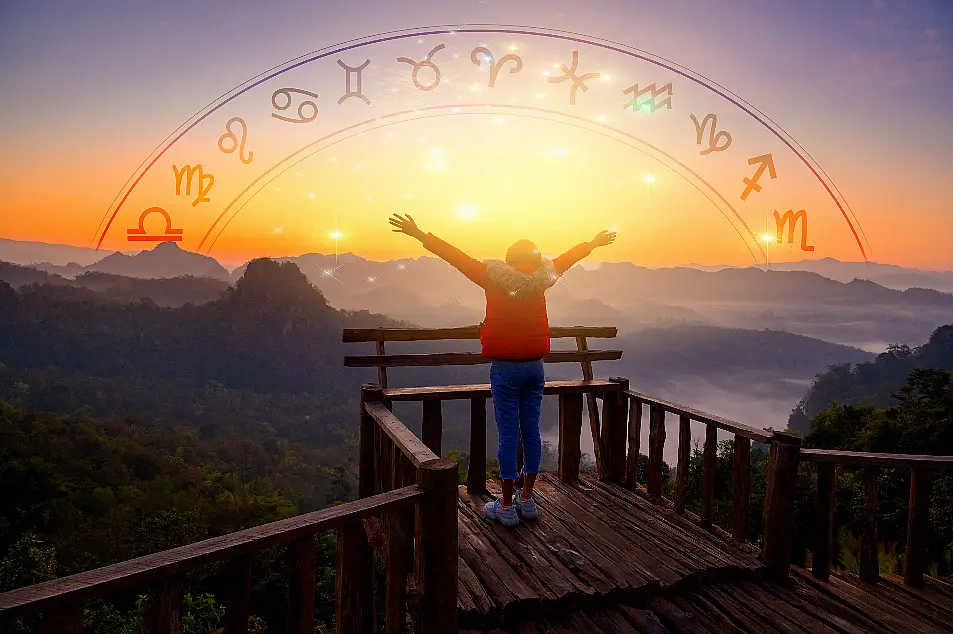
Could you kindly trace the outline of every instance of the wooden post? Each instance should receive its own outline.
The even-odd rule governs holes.
[[[453,461],[437,459],[423,463],[418,471],[418,484],[428,492],[428,497],[416,505],[416,561],[415,570],[418,588],[425,603],[425,609],[421,610],[420,634],[448,634],[456,632],[458,577],[458,506],[457,497],[458,465]]]
[[[379,488],[377,492],[384,493],[394,490],[392,459],[394,444],[390,437],[378,427],[378,435],[376,469],[378,473]]]
[[[732,485],[733,485],[731,530],[734,538],[743,542],[747,536],[747,530],[750,495],[750,439],[736,434],[734,441]]]
[[[626,462],[626,484],[630,487],[635,488],[638,478],[638,467],[640,451],[642,408],[642,402],[631,396],[629,402],[628,433],[628,452]]]
[[[373,555],[361,520],[344,524],[337,529],[337,557],[338,563],[336,583],[336,622],[339,634],[372,634],[374,625],[373,614]]]
[[[567,483],[573,483],[578,479],[581,456],[581,434],[583,399],[582,394],[560,394],[558,398],[559,408],[558,422],[559,426],[559,452],[558,475],[559,479]]]
[[[835,505],[836,475],[835,463],[817,463],[817,503],[815,537],[813,557],[812,574],[817,579],[825,580],[829,578],[832,560],[833,548],[833,524]]]
[[[486,398],[472,398],[470,402],[470,445],[467,481],[467,493],[472,494],[481,494],[485,492],[487,479],[486,468],[486,429],[487,421]]]
[[[591,392],[586,394],[588,414],[593,442],[594,456],[598,474],[601,478],[605,472],[605,467],[601,450],[600,443],[601,435],[598,402],[594,393]],[[593,370],[591,361],[582,361],[580,364],[584,380],[593,380]],[[588,345],[586,336],[575,337],[577,346],[577,351],[583,352],[588,351]]]
[[[238,557],[227,569],[228,573],[227,586],[228,586],[225,621],[225,634],[247,634],[250,609],[250,601],[252,585],[252,557],[249,553]]]
[[[628,380],[620,377],[611,377],[610,380],[620,384],[621,390],[617,392],[605,392],[603,400],[604,405],[601,440],[602,444],[601,452],[605,469],[604,473],[600,473],[600,479],[620,484],[624,481],[625,475],[626,445],[627,429],[626,430],[627,414],[624,391],[628,389]]]
[[[661,501],[663,458],[663,453],[665,438],[665,410],[655,405],[650,405],[650,414],[649,451],[648,481],[647,486],[650,499],[657,504]]]
[[[908,527],[904,568],[904,583],[915,588],[923,587],[923,575],[925,570],[928,533],[928,518],[930,501],[933,485],[934,472],[928,468],[912,468],[911,473],[911,486],[909,502]]]
[[[366,412],[364,406],[367,402],[383,402],[383,391],[379,385],[371,384],[366,384],[362,386],[361,397],[360,438],[359,455],[359,497],[364,498],[374,495],[375,481],[375,430],[377,426],[373,418]]]
[[[387,546],[386,553],[385,580],[385,634],[406,634],[407,588],[408,575],[412,553],[412,542],[408,539],[409,524],[406,511],[398,511],[385,516]]]
[[[713,512],[714,490],[717,461],[717,427],[709,422],[706,426],[706,436],[704,445],[703,468],[701,492],[701,510],[700,517],[702,526],[707,529],[711,528],[713,521]]]
[[[142,627],[143,634],[183,634],[182,617],[182,604],[184,596],[184,581],[182,577],[175,577],[160,581],[153,585],[150,591],[148,605],[143,618]]]
[[[859,572],[860,580],[867,583],[876,583],[879,579],[879,561],[877,537],[877,480],[879,473],[879,467],[864,467],[864,479],[866,494],[866,520],[864,524],[861,545]]]
[[[690,426],[691,420],[689,416],[681,414],[679,424],[679,434],[676,493],[675,502],[675,511],[680,514],[684,512],[685,506],[685,495],[689,473],[689,465],[691,453],[691,431]]]
[[[386,389],[388,387],[387,376],[387,370],[386,366],[381,365],[377,367],[378,373],[378,382],[381,387]],[[385,355],[385,347],[384,342],[382,339],[375,342],[376,354],[381,356]]]
[[[423,405],[422,434],[422,440],[425,445],[433,451],[438,457],[442,455],[441,447],[442,443],[442,401],[438,400],[424,400]]]
[[[288,634],[313,634],[314,630],[315,556],[314,534],[310,534],[296,540],[290,544],[288,549],[289,563],[288,610]]]
[[[42,614],[41,627],[41,634],[83,634],[83,605],[68,605],[62,607],[57,610],[47,611]]]
[[[764,531],[761,560],[766,565],[766,576],[773,581],[784,581],[789,574],[792,551],[792,528],[794,524],[794,503],[801,438],[782,432],[775,432],[771,441],[769,472],[767,485],[764,512]]]

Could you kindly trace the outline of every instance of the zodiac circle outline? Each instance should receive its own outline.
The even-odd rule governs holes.
[[[742,181],[747,185],[741,196],[741,200],[745,201],[751,192],[760,192],[762,187],[757,183],[767,168],[769,172],[770,179],[776,179],[777,176],[772,154],[768,153],[760,156],[749,158],[748,161],[749,166],[761,163],[751,178],[745,177]]]
[[[406,57],[397,57],[398,62],[410,64],[413,68],[411,77],[414,84],[418,89],[425,91],[430,91],[435,89],[440,83],[441,75],[439,68],[432,61],[433,55],[446,47],[446,44],[439,44],[432,49],[428,54],[425,60],[418,62]],[[419,82],[417,77],[420,70],[425,67],[432,69],[434,73],[434,80],[432,84],[428,86],[424,86]]]
[[[708,140],[708,147],[700,151],[699,154],[704,156],[713,152],[721,152],[726,150],[731,146],[732,138],[729,132],[722,130],[716,134],[715,131],[717,127],[717,116],[713,113],[708,113],[702,120],[700,125],[696,116],[692,113],[690,117],[695,126],[696,134],[696,144],[701,145],[704,132],[710,121],[711,124]],[[719,139],[726,139],[725,145],[719,145]]]
[[[198,164],[194,166],[188,164],[179,169],[176,165],[171,166],[175,175],[176,189],[176,195],[181,195],[181,188],[183,176],[187,176],[186,181],[185,195],[191,195],[193,178],[197,173],[198,179],[198,193],[196,198],[192,203],[193,208],[204,202],[211,202],[207,196],[215,181],[213,173],[205,174],[202,165]],[[205,185],[206,177],[209,180],[207,186]]]
[[[253,158],[253,152],[249,151],[246,159],[245,152],[245,145],[247,138],[247,124],[243,118],[238,116],[230,118],[225,126],[226,132],[219,137],[218,146],[221,151],[226,154],[230,154],[238,150],[239,158],[242,163],[247,165],[251,163]],[[230,127],[236,122],[240,123],[242,128],[242,136],[240,142]],[[230,140],[233,144],[230,149],[226,149],[224,145],[224,140]]]
[[[624,95],[635,93],[633,99],[623,105],[623,109],[631,108],[634,113],[637,108],[647,106],[650,112],[653,113],[664,106],[667,110],[672,110],[672,104],[673,86],[671,82],[657,89],[654,82],[640,90],[638,82],[623,91]],[[660,102],[656,103],[655,98],[662,94],[667,94],[670,96]],[[639,102],[639,97],[651,91],[650,97],[646,100]]]
[[[153,241],[160,242],[180,242],[183,238],[183,229],[173,229],[171,217],[167,211],[160,207],[152,207],[145,210],[139,217],[138,227],[133,229],[127,229],[127,242]],[[157,213],[164,217],[166,226],[164,234],[160,236],[152,235],[148,235],[145,229],[144,224],[145,219],[153,213]]]
[[[778,244],[782,244],[782,240],[785,226],[789,227],[788,236],[788,244],[794,244],[794,235],[798,221],[801,221],[801,234],[800,247],[802,251],[810,252],[814,252],[814,245],[807,245],[808,235],[808,214],[806,210],[801,209],[796,212],[790,209],[785,212],[783,216],[775,209],[773,213],[776,225],[776,236]]]
[[[474,48],[471,52],[471,60],[474,64],[482,67],[482,61],[487,61],[489,68],[489,88],[494,88],[496,80],[500,70],[507,62],[512,61],[515,65],[508,71],[512,74],[521,72],[523,65],[523,61],[521,57],[515,54],[509,53],[496,61],[491,51],[485,47],[481,46]],[[480,61],[479,54],[484,55],[484,60]]]
[[[360,66],[354,67],[348,66],[339,58],[336,63],[346,71],[346,91],[344,95],[336,101],[338,105],[349,98],[354,97],[360,98],[366,105],[370,105],[371,102],[362,91],[362,72],[372,61],[368,58]],[[352,73],[356,75],[356,83],[357,85],[356,92],[351,90],[351,77]]]
[[[570,90],[570,105],[575,105],[576,93],[580,87],[586,93],[589,87],[585,85],[585,81],[598,78],[602,75],[599,72],[587,73],[581,76],[577,77],[576,72],[578,65],[578,50],[573,50],[573,59],[571,67],[567,67],[564,63],[560,67],[564,74],[562,77],[549,78],[548,83],[560,83],[567,80],[572,80],[573,84]]]
[[[313,121],[317,118],[319,112],[319,108],[316,102],[311,100],[304,100],[299,105],[297,109],[298,119],[288,117],[274,113],[271,116],[282,121],[293,123],[309,123]],[[272,104],[275,109],[280,111],[284,111],[291,107],[293,100],[292,93],[302,94],[317,99],[320,95],[302,89],[294,88],[280,88],[273,93],[272,98]],[[277,98],[279,94],[283,94],[287,99],[287,103],[283,106],[279,106],[277,102]],[[310,117],[305,117],[303,113],[304,106],[308,106],[312,109],[312,113]]]

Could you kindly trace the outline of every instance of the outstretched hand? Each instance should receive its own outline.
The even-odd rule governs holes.
[[[403,233],[422,241],[426,234],[420,230],[413,218],[408,213],[404,218],[395,212],[389,220],[390,225],[394,227],[393,232]]]
[[[615,241],[617,234],[615,231],[602,230],[589,243],[592,248],[610,245]]]

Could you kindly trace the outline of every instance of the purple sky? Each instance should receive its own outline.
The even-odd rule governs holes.
[[[514,2],[487,0],[300,2],[69,1],[5,0],[0,6],[0,143],[0,171],[7,200],[0,207],[0,236],[26,239],[39,237],[27,220],[30,210],[60,204],[40,187],[37,174],[69,174],[64,186],[88,187],[89,206],[98,206],[97,217],[134,166],[166,134],[211,99],[270,66],[322,46],[381,31],[433,24],[508,23],[574,30],[624,42],[695,68],[749,100],[794,134],[831,173],[859,213],[880,260],[938,268],[953,268],[953,255],[944,236],[953,233],[953,205],[948,183],[953,169],[953,0],[662,1]],[[85,242],[88,232],[71,240],[68,227],[49,241]],[[91,163],[102,168],[85,174]]]

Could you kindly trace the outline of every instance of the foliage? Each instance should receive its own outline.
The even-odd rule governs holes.
[[[826,373],[818,375],[810,389],[797,405],[791,415],[788,426],[804,436],[812,433],[811,423],[814,417],[825,410],[833,401],[843,405],[868,406],[883,409],[898,404],[897,392],[904,386],[913,371],[919,369],[953,369],[953,324],[936,329],[924,345],[914,348],[904,345],[892,345],[874,361],[856,365],[844,364],[831,366]]]

